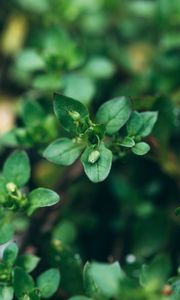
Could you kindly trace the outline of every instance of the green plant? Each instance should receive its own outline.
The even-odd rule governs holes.
[[[54,141],[44,152],[44,157],[54,163],[67,166],[72,164],[81,154],[83,152],[81,159],[85,172],[91,181],[96,182],[103,181],[108,175],[110,171],[113,158],[117,158],[123,156],[130,148],[135,155],[143,155],[149,152],[150,146],[145,142],[140,141],[150,134],[157,119],[157,112],[146,112],[140,113],[131,111],[131,107],[130,100],[126,97],[119,97],[106,102],[99,108],[95,117],[95,121],[91,120],[87,109],[81,102],[55,93],[54,110],[57,117],[64,129],[69,132],[72,137],[71,138],[61,138]],[[127,124],[125,129],[124,130],[125,124]],[[122,129],[122,132],[118,132]]]
[[[35,189],[29,193],[25,192],[24,186],[26,185],[29,179],[30,175],[30,164],[29,159],[27,155],[24,151],[17,150],[8,157],[4,164],[2,172],[0,176],[0,194],[1,214],[5,213],[4,219],[1,216],[0,241],[1,243],[5,243],[7,241],[12,237],[13,233],[13,227],[12,218],[16,217],[15,213],[20,212],[25,214],[29,216],[37,209],[41,207],[50,206],[56,204],[59,200],[59,195],[53,191],[49,189],[43,188],[39,188]]]
[[[23,300],[36,300],[44,298],[46,299],[52,296],[56,291],[59,285],[60,279],[60,272],[56,269],[50,269],[44,272],[37,277],[36,284],[30,274],[36,267],[40,259],[36,256],[30,254],[22,255],[18,256],[18,246],[14,243],[10,243],[5,249],[3,253],[3,257],[0,263],[0,295],[1,299],[8,300],[12,300],[15,294],[16,299]]]
[[[180,300],[179,251],[180,246],[179,235],[179,195],[180,129],[179,73],[180,65],[179,52],[180,0],[174,0],[84,0],[2,0],[0,12],[0,214],[0,300],[35,300],[50,298],[54,300]],[[52,103],[52,93],[57,90]],[[58,202],[60,193],[62,201]]]

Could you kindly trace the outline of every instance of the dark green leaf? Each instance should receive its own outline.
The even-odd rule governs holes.
[[[66,130],[71,131],[75,131],[76,133],[76,123],[72,116],[73,113],[77,115],[78,116],[79,114],[79,119],[80,119],[82,123],[84,119],[88,117],[88,112],[85,106],[80,102],[71,98],[59,94],[55,94],[54,99],[54,107],[55,113],[61,124]]]
[[[24,254],[26,255],[19,256],[16,262],[16,265],[22,268],[28,273],[32,272],[36,267],[38,264],[40,260],[40,258],[36,256],[29,254]]]
[[[13,266],[14,262],[15,263],[18,253],[18,248],[16,244],[14,243],[10,243],[5,249],[3,255],[3,259],[6,265],[7,264],[9,266]]]
[[[38,124],[45,119],[45,113],[42,108],[38,103],[37,101],[28,100],[24,100],[22,107],[22,117],[23,121],[26,126],[30,126],[30,127],[36,124]]]
[[[26,294],[28,295],[32,290],[33,292],[34,287],[34,283],[32,277],[25,272],[22,268],[18,267],[17,266],[14,270],[14,276],[13,283],[15,295],[18,299],[19,298]]]

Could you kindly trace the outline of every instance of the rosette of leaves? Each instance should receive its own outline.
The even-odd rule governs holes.
[[[37,101],[31,100],[26,100],[26,99],[22,102],[21,113],[22,127],[17,127],[6,133],[0,138],[0,144],[7,146],[15,146],[22,145],[23,147],[30,148],[35,146],[40,149],[45,146],[55,138],[57,137],[58,132],[57,127],[57,123],[54,116],[50,114],[47,115],[45,111],[41,105]]]
[[[30,164],[29,159],[25,151],[17,150],[10,155],[5,162],[3,166],[2,172],[0,176],[0,205],[2,209],[14,212],[22,212],[29,216],[37,209],[41,207],[50,206],[55,204],[60,200],[59,195],[52,190],[40,187],[28,193],[24,192],[24,187],[27,183],[30,177]],[[11,222],[5,218],[0,228],[0,243],[3,243],[9,240],[13,234],[12,222]]]
[[[145,137],[150,134],[157,119],[157,112],[144,112],[140,113],[136,112],[132,112],[130,99],[126,97],[118,97],[108,101],[101,105],[96,114],[95,121],[90,120],[88,109],[80,102],[71,98],[59,94],[55,94],[54,101],[54,110],[57,117],[64,129],[69,132],[70,138],[60,138],[51,143],[44,152],[43,156],[51,162],[64,166],[68,166],[75,162],[80,156],[86,174],[92,182],[98,182],[103,181],[108,175],[111,168],[113,157],[119,157],[130,149],[135,155],[143,155],[149,152],[150,147],[146,142],[140,141]]]
[[[22,255],[18,256],[18,246],[14,243],[10,243],[4,250],[2,259],[0,262],[0,299],[7,300],[17,299],[18,300],[32,300],[49,299],[57,291],[60,281],[60,273],[58,269],[53,268],[46,271],[38,276],[36,280],[29,274],[35,269],[39,262],[39,257],[29,254]]]

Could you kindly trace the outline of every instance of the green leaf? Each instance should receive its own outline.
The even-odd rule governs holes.
[[[21,187],[26,184],[29,179],[30,175],[30,166],[29,159],[26,153],[26,152],[18,150],[17,150],[9,156],[5,163],[3,167],[3,174],[9,182],[13,182],[14,183],[19,187]]]
[[[112,263],[114,264],[97,263],[93,263],[89,264],[84,271],[84,279],[85,289],[90,296],[97,295],[95,294],[100,294],[100,295],[108,298],[115,297],[115,298],[119,296],[120,289],[120,285],[121,281],[124,277],[124,273],[122,271],[118,262]],[[92,283],[92,288],[88,285]]]
[[[80,155],[83,147],[82,144],[78,144],[67,138],[60,138],[49,145],[46,149],[43,154],[44,157],[51,162],[64,166],[66,165],[67,166],[72,164]]]
[[[59,75],[59,74],[50,73],[48,74],[44,74],[36,76],[33,81],[33,87],[36,89],[44,91],[53,91],[60,88],[61,86],[61,79]]]
[[[8,223],[4,223],[4,221],[1,223],[0,221],[0,244],[3,244],[7,242],[12,238],[14,233],[13,226],[12,224]]]
[[[163,285],[165,284],[171,271],[171,263],[168,255],[161,255],[157,257],[148,265],[143,265],[142,268],[140,276],[140,283],[146,290],[150,292],[160,290],[162,290]]]
[[[85,72],[90,76],[93,78],[98,79],[102,79],[111,77],[113,75],[115,71],[115,67],[114,65],[107,57],[95,56],[96,57],[92,57],[87,63],[85,68]]]
[[[50,269],[40,275],[37,279],[37,285],[40,291],[42,298],[48,298],[52,296],[57,290],[60,282],[60,273],[58,269]]]
[[[30,292],[34,290],[34,283],[32,277],[25,272],[22,268],[18,267],[17,266],[14,270],[14,274],[13,283],[15,295],[18,299],[19,298],[26,294],[28,295]]]
[[[113,99],[106,102],[100,107],[97,113],[96,118],[97,123],[101,123],[106,125],[106,134],[111,135],[118,131],[128,120],[131,112],[130,100],[128,98],[124,97],[119,97],[114,99]]]
[[[88,104],[91,100],[93,97],[95,93],[95,85],[94,81],[90,78],[84,75],[80,75],[76,73],[77,74],[71,74],[65,77],[64,81],[65,87],[64,92],[67,97],[73,97],[74,95],[84,104]]]
[[[144,142],[140,142],[138,143],[132,148],[132,152],[137,155],[143,155],[147,154],[150,150],[150,146],[146,143]]]
[[[34,125],[38,124],[45,119],[45,113],[42,108],[37,101],[28,100],[24,100],[23,102],[22,109],[22,117],[23,121],[26,126],[30,126],[30,127]]]
[[[127,136],[127,138],[126,136],[120,144],[122,146],[128,148],[133,148],[131,147],[135,146],[135,144],[134,140],[130,137]]]
[[[36,256],[29,254],[24,254],[26,255],[19,256],[16,262],[16,265],[22,268],[28,273],[32,272],[36,267],[38,264],[40,260],[40,258]]]
[[[3,259],[6,265],[7,264],[9,266],[13,266],[14,262],[15,263],[18,253],[18,248],[16,244],[14,243],[10,243],[5,249],[3,253]]]
[[[136,112],[132,112],[132,113],[129,120],[128,119],[127,126],[127,131],[130,136],[137,136],[143,125],[143,119],[141,115],[141,113],[134,111]]]
[[[71,98],[59,94],[55,94],[54,99],[54,107],[55,113],[61,124],[67,131],[75,131],[76,133],[76,128],[75,121],[72,117],[71,114],[74,113],[78,114],[80,119],[82,123],[84,119],[88,117],[88,112],[85,106],[80,102]]]
[[[97,183],[95,182],[100,182],[104,180],[108,175],[110,171],[112,162],[112,153],[109,149],[108,150],[102,142],[100,146],[99,146],[98,150],[94,151],[94,147],[92,146],[87,147],[82,155],[81,159],[86,174],[91,181]],[[93,160],[92,154],[94,154],[95,158]],[[97,157],[97,152],[99,152],[99,157]],[[90,160],[89,160],[91,157],[91,163]]]
[[[43,188],[38,188],[34,190],[28,195],[29,206],[28,213],[30,215],[38,208],[42,207],[51,206],[57,203],[60,199],[59,195],[55,192],[49,189]]]
[[[4,134],[0,136],[0,144],[3,145],[12,147],[16,147],[18,145],[18,141],[16,135],[16,131],[14,127],[13,129],[9,131],[4,133]]]
[[[13,298],[13,296],[14,292],[12,287],[5,286],[1,286],[0,289],[0,299],[5,300],[12,300]]]
[[[156,122],[158,117],[158,113],[156,112],[144,112],[140,113],[136,112],[133,112],[130,119],[127,124],[127,130],[129,135],[133,136],[137,136],[144,137],[148,136],[151,132]]]
[[[43,60],[39,54],[38,54],[36,50],[32,49],[28,49],[21,51],[18,55],[16,59],[16,65],[17,69],[20,69],[21,71],[32,72],[39,70],[43,70],[45,66],[45,64]]]

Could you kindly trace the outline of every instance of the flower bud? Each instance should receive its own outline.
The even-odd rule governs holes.
[[[74,121],[78,121],[80,118],[80,114],[76,111],[70,111],[68,112],[70,116]]]
[[[93,150],[90,154],[88,158],[88,162],[92,164],[94,164],[100,157],[100,152],[97,150]]]
[[[10,182],[6,184],[6,187],[8,191],[12,193],[16,191],[17,187],[16,184],[12,183],[14,182]]]

